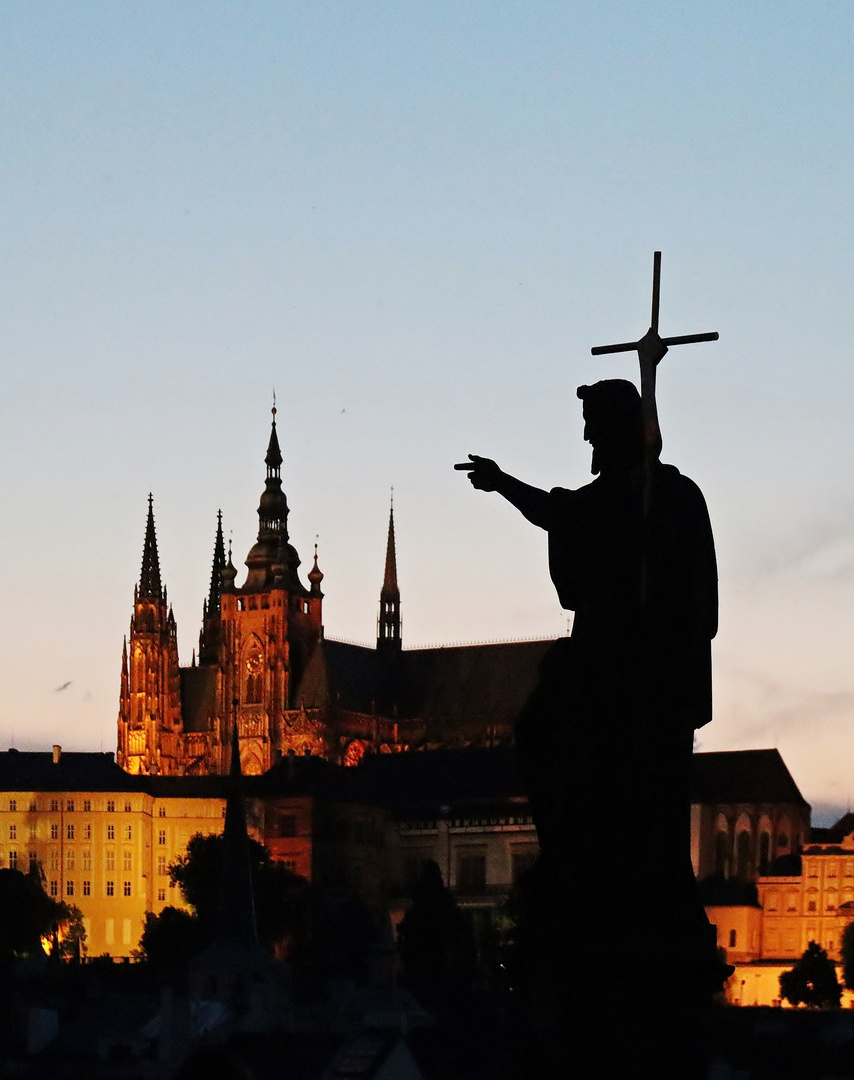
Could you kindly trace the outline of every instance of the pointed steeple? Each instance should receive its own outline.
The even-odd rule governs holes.
[[[276,409],[275,404],[272,409],[272,426],[265,461],[267,468],[265,486],[265,490],[262,494],[258,510],[259,520],[258,540],[273,539],[286,542],[288,539],[287,524],[288,509],[287,500],[281,485],[281,472],[282,456],[279,445],[276,427]]]
[[[321,584],[324,576],[318,565],[318,545],[315,541],[314,550],[314,561],[313,566],[307,576],[310,583],[311,591],[313,595],[322,597]]]
[[[397,579],[396,554],[392,488],[384,578],[380,596],[380,610],[378,621],[377,648],[398,651],[401,647],[400,595]]]
[[[209,593],[207,604],[207,613],[211,615],[220,611],[220,606],[222,587],[222,572],[226,565],[225,552],[222,528],[222,511],[218,509],[217,518],[217,526]]]
[[[217,526],[211,575],[209,594],[203,605],[203,621],[199,639],[199,662],[205,664],[214,663],[218,660],[221,641],[221,599],[223,588],[228,586],[225,580],[226,563],[222,527],[222,510],[217,513]]]
[[[266,468],[265,488],[258,507],[259,527],[257,539],[245,561],[249,571],[243,590],[251,592],[259,592],[274,588],[284,588],[305,595],[305,590],[298,580],[297,571],[300,561],[295,549],[289,542],[287,522],[289,510],[286,496],[282,489],[281,472],[282,457],[276,430],[276,408],[274,403],[271,431],[265,458]]]
[[[148,513],[141,570],[138,592],[138,599],[162,599],[163,595],[161,582],[158,552],[153,511],[153,497],[149,492],[148,501]]]

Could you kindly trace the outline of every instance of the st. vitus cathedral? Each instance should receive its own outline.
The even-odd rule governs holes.
[[[130,634],[123,647],[116,761],[131,774],[189,775],[227,772],[232,729],[237,725],[243,773],[258,774],[268,770],[282,753],[312,754],[345,764],[356,764],[364,754],[508,743],[512,736],[512,721],[533,685],[537,664],[550,642],[539,641],[402,650],[400,596],[397,579],[393,509],[390,517],[375,650],[323,637],[321,574],[316,551],[306,587],[299,578],[300,559],[289,539],[287,498],[282,488],[280,451],[274,411],[266,459],[266,481],[258,509],[259,537],[245,559],[248,573],[242,586],[236,585],[237,571],[224,547],[221,514],[218,518],[209,593],[204,605],[198,653],[187,668],[179,665],[175,619],[161,580],[152,499],[149,503],[140,579],[135,588]]]

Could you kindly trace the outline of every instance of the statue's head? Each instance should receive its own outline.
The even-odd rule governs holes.
[[[577,396],[583,401],[584,437],[593,447],[591,470],[594,474],[627,473],[643,461],[643,427],[640,395],[633,383],[625,380],[602,380],[592,385],[578,387]]]

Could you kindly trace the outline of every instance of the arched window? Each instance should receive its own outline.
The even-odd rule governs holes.
[[[752,877],[751,870],[751,838],[749,832],[745,831],[741,831],[738,835],[736,849],[736,857],[737,861],[736,870],[736,876],[743,880],[748,880]]]
[[[250,705],[262,704],[263,698],[263,681],[264,659],[262,648],[257,638],[253,638],[248,645],[244,653],[244,687],[243,700],[245,704]]]
[[[729,862],[728,855],[729,843],[728,834],[722,831],[718,831],[715,838],[715,872],[724,876],[728,876]]]
[[[769,833],[765,830],[760,837],[759,868],[759,874],[767,874],[769,867],[771,838]]]

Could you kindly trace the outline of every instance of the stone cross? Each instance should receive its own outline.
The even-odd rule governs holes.
[[[661,261],[661,251],[655,251],[654,258],[651,329],[654,333],[658,335]],[[718,340],[719,336],[717,332],[703,333],[670,337],[662,339],[663,344],[667,347],[684,344]],[[591,348],[592,355],[599,355],[632,351],[638,351],[638,342],[628,342]]]

